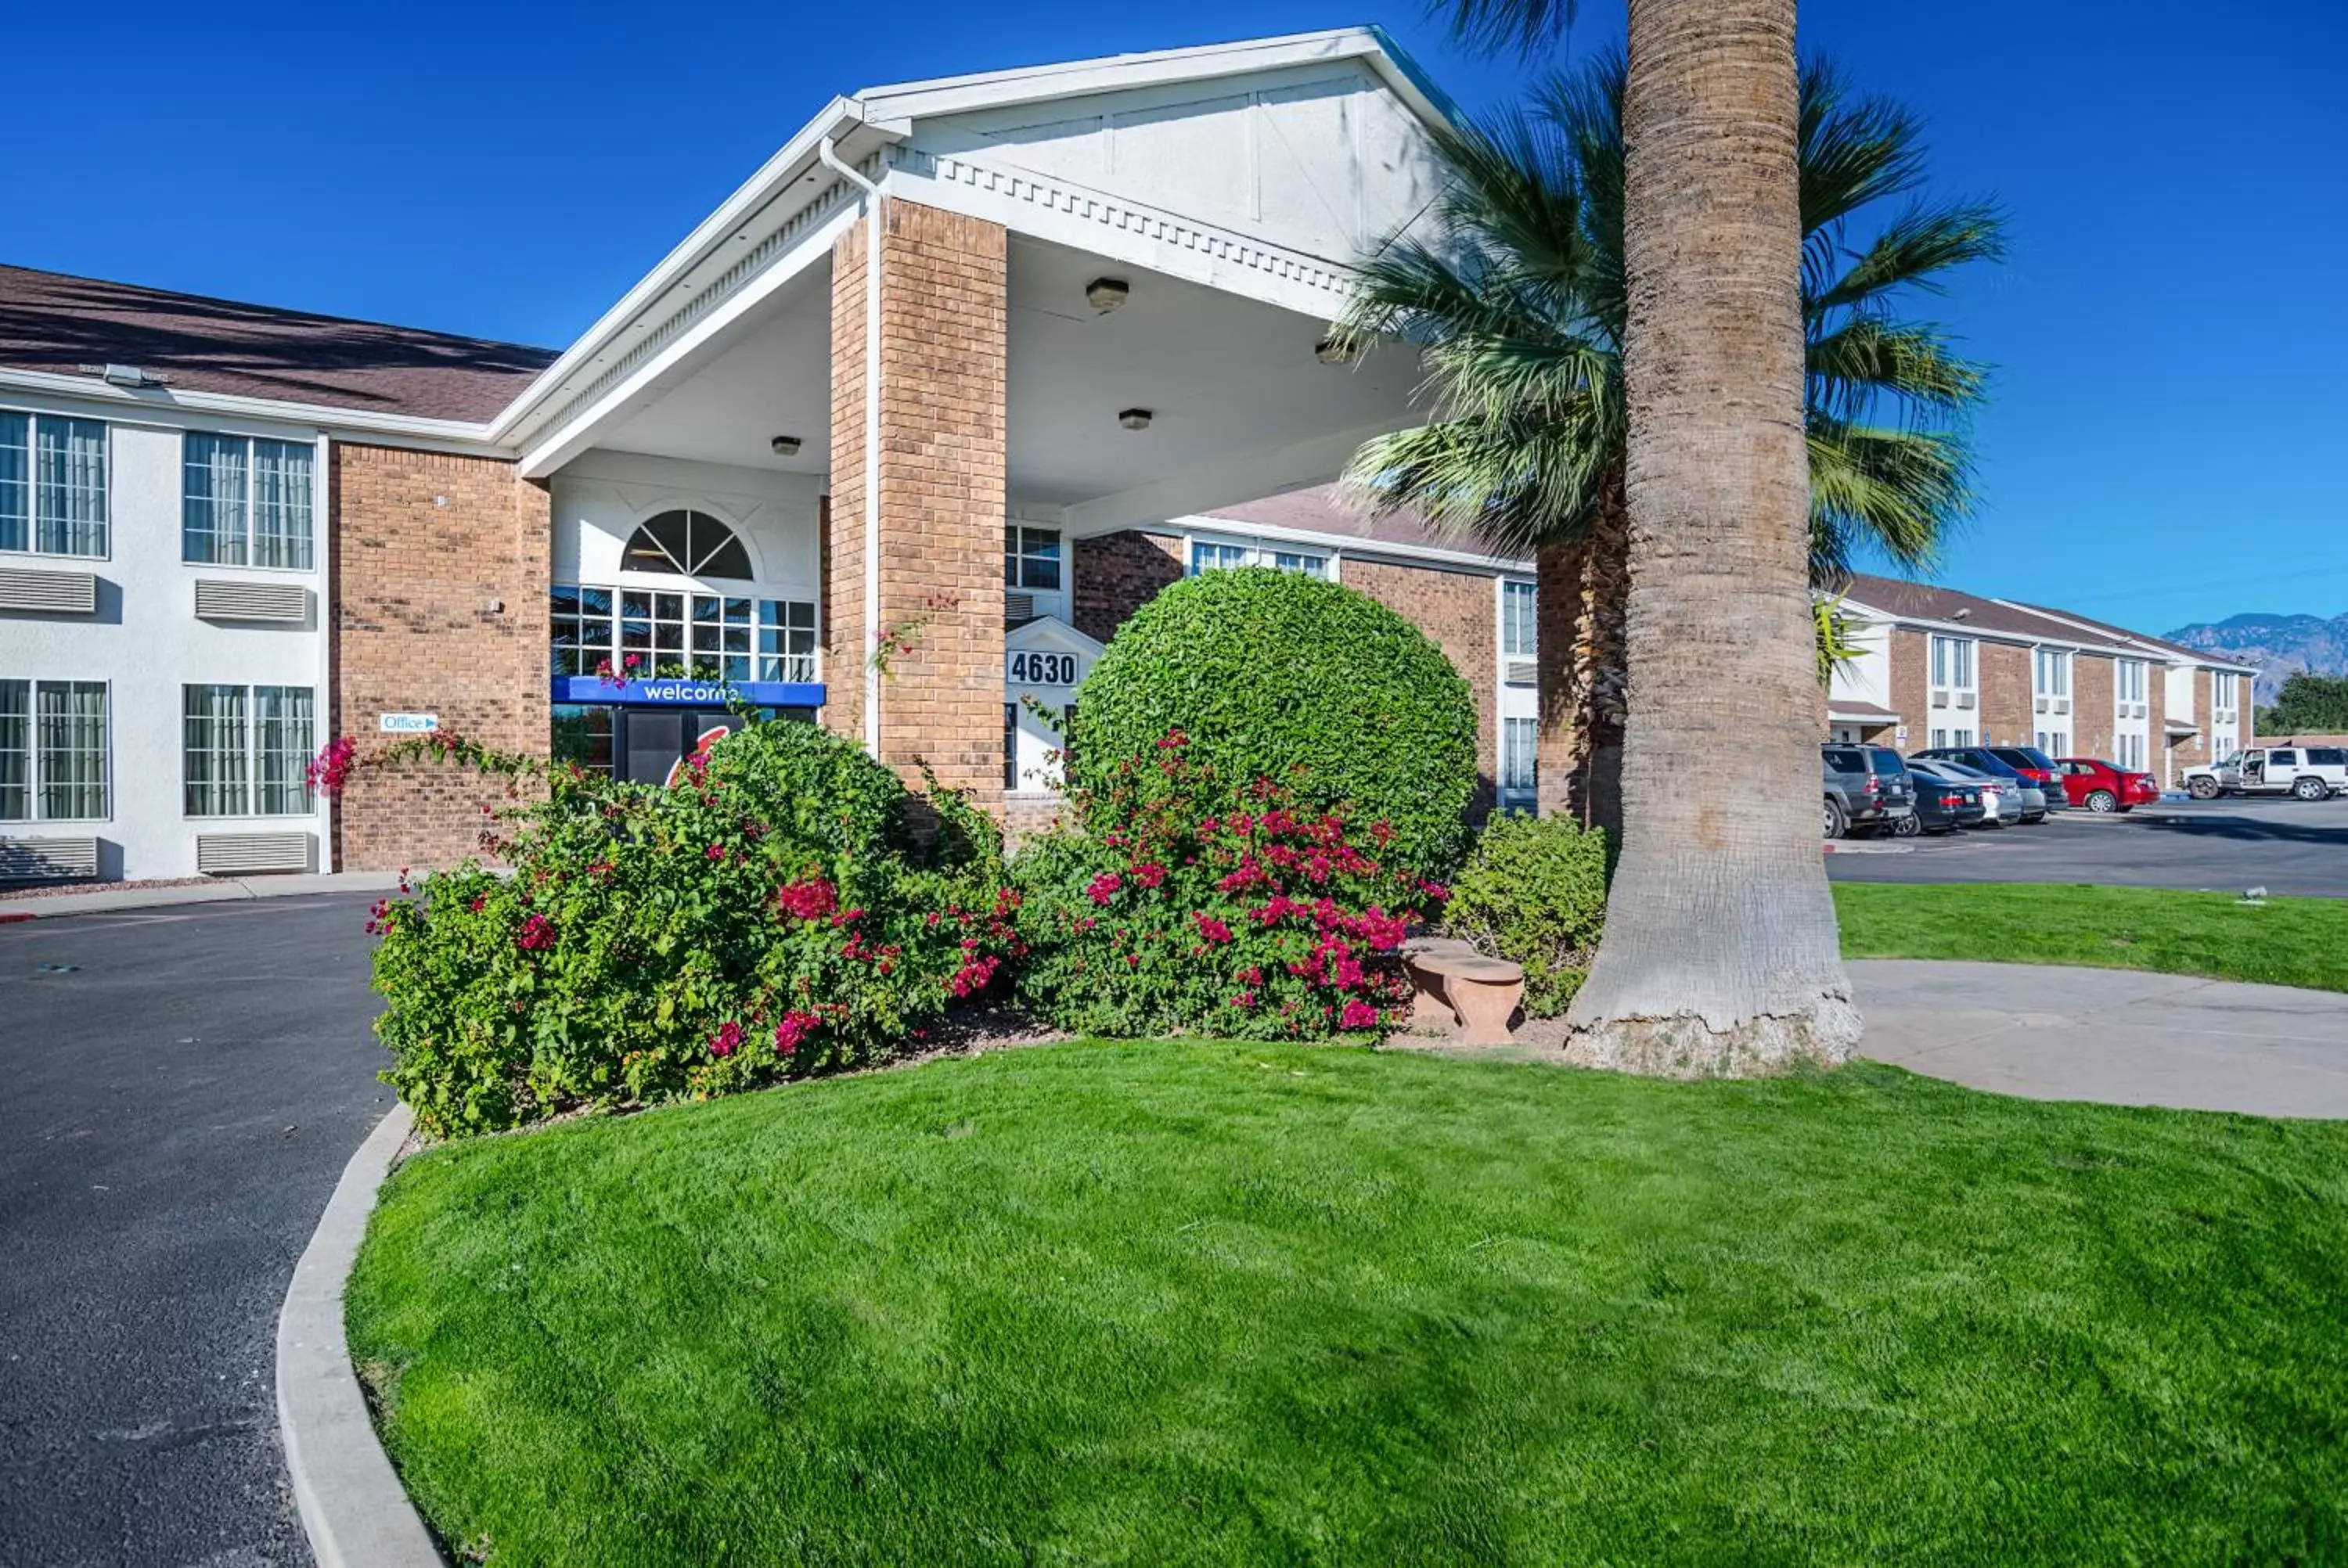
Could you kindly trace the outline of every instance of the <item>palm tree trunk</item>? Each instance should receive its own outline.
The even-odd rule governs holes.
[[[1817,832],[1818,699],[1809,607],[1797,138],[1796,0],[1630,0],[1626,136],[1627,472],[1632,571],[1625,636],[1631,691],[1622,768],[1624,839],[1601,947],[1570,1011],[1569,1053],[1586,1063],[1674,1075],[1739,1074],[1846,1060],[1859,1036]]]
[[[1619,835],[1622,825],[1621,774],[1626,684],[1623,641],[1628,584],[1629,534],[1620,468],[1601,481],[1597,506],[1587,526],[1570,542],[1544,546],[1537,551],[1539,737],[1538,763],[1539,810],[1542,815],[1565,815]]]

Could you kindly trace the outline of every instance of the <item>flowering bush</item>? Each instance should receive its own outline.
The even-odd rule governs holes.
[[[1099,785],[1078,787],[1070,802],[1082,832],[1043,835],[1014,863],[1020,899],[1017,930],[1029,948],[1017,981],[1022,1000],[1062,1028],[1121,1036],[1189,1032],[1302,1038],[1380,1030],[1395,1022],[1410,994],[1398,951],[1410,924],[1438,906],[1446,891],[1385,858],[1396,835],[1382,822],[1362,829],[1341,812],[1300,809],[1288,788],[1262,779],[1243,792],[1245,804],[1224,808],[1225,789],[1189,761],[1187,737],[1172,731],[1146,764],[1133,762]]]
[[[424,877],[417,898],[379,905],[376,985],[388,1003],[377,1030],[394,1056],[387,1078],[433,1135],[505,1128],[577,1107],[601,1108],[727,1091],[878,1059],[923,1033],[952,1002],[988,990],[1017,949],[1017,897],[1005,886],[993,825],[959,797],[934,790],[925,800],[941,825],[932,847],[917,849],[906,818],[922,802],[854,745],[801,723],[754,723],[689,759],[675,787],[650,789],[551,769],[545,796],[491,823],[483,845],[513,867],[509,876],[473,865]],[[438,754],[473,754],[443,743]]]

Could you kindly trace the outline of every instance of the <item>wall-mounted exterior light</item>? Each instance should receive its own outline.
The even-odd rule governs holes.
[[[773,437],[769,444],[772,451],[777,457],[788,458],[798,456],[802,447],[802,439],[795,436],[779,435]]]
[[[1122,280],[1102,277],[1094,280],[1086,286],[1085,294],[1086,301],[1098,313],[1105,314],[1118,309],[1127,302],[1130,292],[1128,284]]]

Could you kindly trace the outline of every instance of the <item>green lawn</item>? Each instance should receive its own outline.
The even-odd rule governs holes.
[[[2348,899],[2274,898],[2259,907],[2245,906],[2234,895],[2084,885],[2018,884],[1925,886],[1839,883],[1835,886],[1846,957],[1860,958],[1963,958],[2136,968],[2336,990],[2348,990]]]
[[[354,1355],[385,1399],[387,1444],[420,1504],[449,1541],[512,1563],[1445,1563],[2341,1560],[2348,1542],[2348,1126],[2000,1100],[1876,1066],[1779,1082],[1684,1084],[1387,1052],[1218,1043],[1079,1044],[1024,1050],[442,1148],[409,1163],[387,1190],[347,1298]]]

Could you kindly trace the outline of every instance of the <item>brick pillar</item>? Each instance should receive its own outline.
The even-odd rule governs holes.
[[[1007,243],[1002,226],[893,199],[885,203],[880,274],[880,630],[911,649],[890,651],[880,688],[880,757],[914,780],[920,764],[992,806],[1003,794],[1004,610],[1002,554],[1005,498]],[[831,482],[825,568],[828,726],[860,738],[864,733],[866,229],[861,222],[837,241],[833,254]]]
[[[544,487],[520,478],[511,462],[336,442],[330,470],[334,535],[330,576],[334,682],[328,711],[332,733],[356,737],[363,757],[387,743],[377,721],[384,712],[437,713],[444,728],[501,751],[545,755],[550,744],[549,651],[550,498]],[[504,802],[505,784],[437,763],[418,762],[386,769],[360,768],[335,808],[335,866],[355,871],[448,866],[477,852],[485,805]]]

